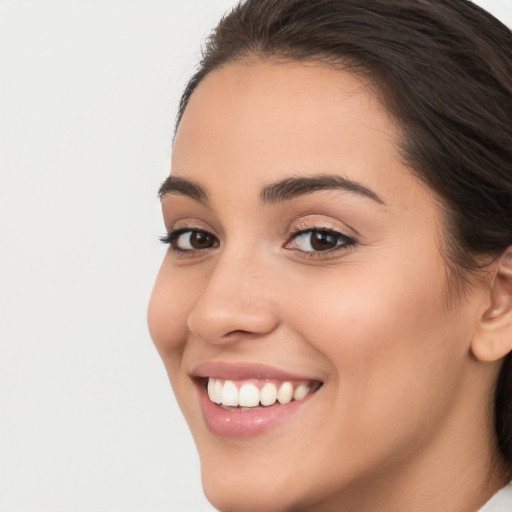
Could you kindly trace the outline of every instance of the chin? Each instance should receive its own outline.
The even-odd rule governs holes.
[[[218,472],[216,475],[203,471],[203,486],[206,497],[215,508],[221,512],[288,512],[302,510],[298,505],[301,500],[295,495],[296,491],[293,487],[282,483],[280,479],[274,479],[270,476],[258,479],[245,476],[232,472]]]
[[[316,506],[333,493],[333,482],[327,478],[317,479],[318,474],[306,460],[299,462],[291,454],[298,451],[296,447],[292,451],[280,450],[278,446],[271,447],[257,442],[251,447],[235,443],[230,449],[216,449],[209,446],[202,454],[200,449],[202,483],[205,495],[212,505],[221,512],[296,512],[309,510],[313,511],[318,510]],[[307,443],[303,443],[300,450],[307,450]]]

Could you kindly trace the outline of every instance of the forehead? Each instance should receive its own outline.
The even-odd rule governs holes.
[[[360,77],[322,64],[267,61],[256,61],[249,63],[232,63],[208,74],[193,93],[179,126],[173,151],[172,174],[198,180],[211,190],[221,183],[226,194],[232,186],[249,188],[289,177],[322,173],[342,175],[375,189],[381,189],[380,195],[388,189],[412,185],[402,181],[417,181],[403,163],[397,148],[399,130],[368,84]]]

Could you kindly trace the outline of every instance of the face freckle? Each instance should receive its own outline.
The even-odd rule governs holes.
[[[442,446],[454,426],[452,411],[461,409],[468,389],[460,384],[469,378],[468,356],[474,307],[470,300],[462,302],[455,315],[445,304],[452,291],[447,282],[446,264],[439,249],[442,221],[435,194],[416,179],[404,165],[396,147],[397,129],[382,106],[356,76],[316,65],[256,61],[250,64],[232,64],[209,74],[192,94],[175,139],[171,176],[202,187],[204,197],[188,193],[181,183],[161,198],[167,227],[180,226],[162,265],[149,307],[149,327],[199,451],[206,495],[221,510],[321,510],[320,501],[332,504],[351,499],[369,482],[410,479],[419,457],[426,457],[426,446]],[[206,386],[212,377],[212,388],[230,380],[237,388],[254,381],[243,393],[261,393],[262,383],[303,385],[309,394],[289,403],[260,407],[261,411],[231,411],[209,401]],[[262,190],[279,182],[282,194],[274,201],[262,200]],[[283,182],[292,179],[289,194],[285,195]]]

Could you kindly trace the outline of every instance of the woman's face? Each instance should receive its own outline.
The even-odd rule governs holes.
[[[434,449],[450,446],[450,435],[459,435],[467,409],[471,362],[469,354],[476,309],[470,300],[461,301],[449,285],[442,253],[442,218],[434,194],[410,172],[397,151],[398,130],[370,90],[358,77],[319,65],[254,61],[250,64],[232,64],[209,74],[193,93],[180,125],[174,145],[172,175],[163,188],[162,207],[171,245],[159,272],[149,308],[149,327],[199,451],[205,492],[214,505],[224,511],[325,510],[339,499],[355,500],[368,485],[390,489],[390,482],[403,482],[418,476]]]

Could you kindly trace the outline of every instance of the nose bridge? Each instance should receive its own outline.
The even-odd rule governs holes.
[[[235,333],[265,334],[270,332],[277,326],[277,311],[271,300],[272,291],[271,286],[270,266],[263,259],[262,254],[258,257],[254,252],[241,247],[233,247],[223,251],[214,264],[207,281],[188,317],[188,326],[191,332],[212,343],[220,343],[233,339]]]

